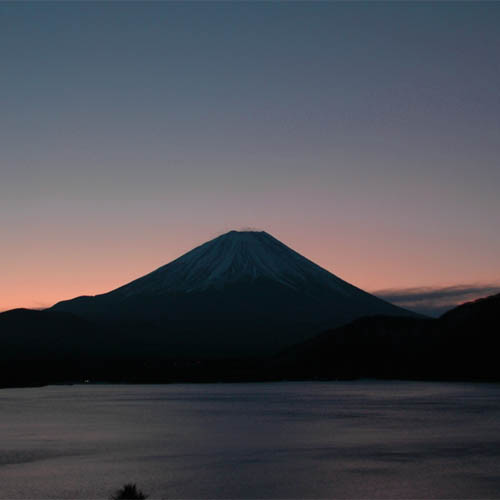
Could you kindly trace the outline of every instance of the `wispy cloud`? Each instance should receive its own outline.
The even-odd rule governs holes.
[[[467,284],[444,287],[420,287],[401,289],[386,289],[373,292],[373,294],[399,306],[424,314],[435,317],[439,316],[448,310],[460,304],[465,302],[497,293],[500,293],[500,283],[495,284]]]

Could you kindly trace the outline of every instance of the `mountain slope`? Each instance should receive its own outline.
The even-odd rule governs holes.
[[[164,336],[164,343],[172,355],[222,357],[267,354],[312,336],[323,330],[343,324],[363,316],[377,314],[411,316],[412,314],[373,296],[347,283],[294,251],[265,232],[231,231],[196,248],[170,263],[145,276],[108,293],[92,297],[81,297],[56,304],[51,310],[70,312],[92,320],[116,324],[145,323]]]
[[[441,320],[447,324],[448,328],[459,329],[467,329],[480,327],[481,331],[487,330],[491,330],[492,334],[496,330],[500,336],[500,294],[496,294],[488,297],[482,298],[469,302],[463,304],[447,312],[441,316]]]
[[[381,316],[361,318],[347,325],[328,331],[284,351],[270,363],[270,373],[278,374],[283,377],[300,379],[323,378],[327,379],[369,377],[437,379],[500,380],[497,355],[500,344],[500,294],[464,304],[446,313],[438,319],[430,319],[386,317]]]
[[[147,324],[98,325],[67,313],[44,311],[14,310],[0,314],[0,386],[35,385],[86,380],[119,382],[222,381],[278,380],[289,379],[346,379],[363,377],[415,379],[435,379],[500,380],[497,357],[500,333],[500,294],[460,306],[438,319],[378,316],[361,318],[292,346],[273,358],[225,359],[207,359],[173,356],[172,339],[159,329]],[[212,331],[205,330],[208,339],[212,337]]]
[[[132,295],[140,293],[157,293],[205,291],[210,288],[223,289],[229,285],[244,282],[254,282],[259,279],[273,281],[293,290],[312,293],[321,287],[331,290],[345,296],[353,296],[360,291],[299,254],[265,232],[243,231],[231,231],[196,248],[170,263],[149,274],[118,289],[113,294]]]

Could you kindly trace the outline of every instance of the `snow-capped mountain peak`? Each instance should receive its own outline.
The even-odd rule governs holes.
[[[411,314],[347,283],[299,254],[265,232],[245,231],[231,231],[193,249],[177,259],[145,276],[106,294],[88,297],[83,296],[56,304],[52,310],[69,312],[90,320],[112,325],[127,332],[138,330],[148,338],[144,341],[148,346],[164,342],[162,356],[247,356],[251,353],[268,354],[306,339],[320,332],[365,316],[382,314],[404,316]]]
[[[347,296],[360,291],[299,254],[264,231],[231,231],[193,249],[170,263],[116,290],[121,294],[127,295],[202,291],[212,288],[221,289],[232,284],[245,281],[250,282],[261,279],[273,281],[290,288],[299,290],[313,286],[330,289]]]

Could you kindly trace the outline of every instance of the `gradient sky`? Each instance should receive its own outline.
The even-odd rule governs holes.
[[[252,227],[264,230],[342,278],[366,290],[473,285],[500,283],[500,2],[452,2],[184,3],[0,2],[0,259],[0,310],[21,306],[42,307],[77,295],[102,293],[159,267],[197,245],[230,229]]]

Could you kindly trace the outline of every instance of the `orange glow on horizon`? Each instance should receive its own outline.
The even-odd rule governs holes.
[[[196,241],[191,234],[178,232],[175,238],[169,239],[151,235],[151,245],[131,245],[124,241],[113,243],[103,235],[92,245],[83,247],[79,241],[57,245],[51,240],[42,241],[37,247],[24,247],[11,262],[2,279],[0,301],[0,310],[4,311],[18,307],[33,308],[46,308],[59,301],[82,295],[94,295],[107,292],[154,270],[216,235],[210,234],[202,241]],[[343,279],[358,287],[370,292],[380,290],[424,286],[435,287],[473,282],[493,282],[487,269],[480,269],[457,276],[456,265],[452,262],[446,266],[439,262],[440,270],[439,275],[434,271],[438,266],[432,255],[419,253],[418,249],[402,249],[393,244],[393,254],[389,256],[384,244],[372,244],[368,253],[366,243],[362,244],[360,237],[341,241],[324,235],[322,239],[313,240],[309,234],[295,234],[290,231],[269,231],[273,235],[298,252]],[[54,252],[54,246],[60,248],[60,253]],[[399,249],[400,257],[396,259],[395,254]]]

